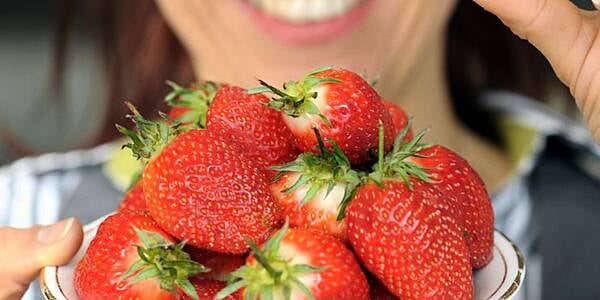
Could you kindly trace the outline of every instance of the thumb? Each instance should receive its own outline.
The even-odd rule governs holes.
[[[40,269],[45,266],[65,264],[75,255],[81,244],[83,236],[83,232],[80,222],[73,217],[48,226],[37,225],[30,228],[20,229],[5,227],[0,229],[0,299],[19,299],[28,287],[30,282],[36,278]]]

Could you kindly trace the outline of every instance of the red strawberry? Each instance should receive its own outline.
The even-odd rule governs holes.
[[[188,245],[184,250],[191,255],[191,259],[205,266],[211,270],[208,272],[199,274],[195,277],[206,278],[221,281],[227,281],[229,274],[245,264],[245,260],[246,256],[242,255],[236,255],[214,252],[209,251],[193,247]]]
[[[210,131],[200,130],[192,130],[181,134],[172,142],[154,159],[145,167],[143,183],[147,206],[150,213],[160,225],[173,235],[195,246],[213,251],[229,253],[242,253],[248,251],[243,236],[262,241],[266,239],[274,227],[279,223],[280,217],[279,209],[268,189],[268,182],[265,174],[254,161],[245,158],[237,148],[223,141]]]
[[[144,211],[146,210],[145,197],[144,199],[143,189],[141,181],[138,181],[128,190],[123,199],[117,210],[120,211],[125,210]]]
[[[453,203],[446,200],[447,196],[430,183],[424,171],[410,163],[403,163],[403,158],[406,153],[400,150],[422,148],[417,144],[422,134],[408,144],[400,146],[403,135],[398,135],[393,151],[383,158],[383,142],[380,138],[378,165],[370,176],[373,181],[360,188],[347,210],[348,238],[365,267],[383,283],[389,291],[402,299],[473,299],[472,273],[467,245],[463,236],[464,230],[457,208]],[[379,136],[384,136],[381,128]]]
[[[320,154],[310,152],[301,154],[295,161],[282,166],[274,167],[279,172],[271,184],[271,191],[282,208],[292,227],[305,228],[312,228],[322,230],[344,240],[346,239],[346,224],[340,211],[344,210],[354,194],[357,187],[361,182],[361,173],[352,169],[349,161],[337,144],[331,140],[332,152],[326,148],[318,131],[314,129],[315,134],[319,142]]]
[[[217,295],[217,299],[222,299],[226,296],[242,288],[239,299],[325,299],[329,300],[342,299],[368,299],[368,284],[365,276],[351,251],[339,240],[320,231],[301,229],[288,229],[287,222],[283,228],[276,233],[259,249],[252,241],[248,241],[253,251],[253,255],[248,258],[245,266],[232,273],[234,281]]]
[[[217,252],[240,254],[248,250],[244,237],[263,242],[280,223],[280,209],[270,193],[266,175],[256,162],[245,157],[239,148],[222,140],[219,136],[208,130],[192,129],[179,134],[164,123],[157,123],[146,120],[132,107],[133,113],[131,117],[139,129],[139,134],[120,127],[121,131],[132,138],[132,142],[125,146],[132,149],[134,154],[148,161],[143,174],[143,189],[148,211],[161,227],[178,239],[187,241],[190,245]]]
[[[185,125],[190,125],[195,127],[204,128],[206,127],[206,117],[208,109],[212,102],[219,88],[219,84],[209,81],[191,84],[190,88],[184,88],[173,82],[168,81],[167,84],[173,89],[164,99],[171,108],[169,112],[169,118],[176,120]]]
[[[408,126],[409,119],[405,111],[398,105],[392,102],[384,100],[383,103],[385,107],[390,115],[392,119],[395,132],[395,136],[401,132],[404,128]],[[409,130],[404,139],[404,141],[410,141],[413,137],[412,131]]]
[[[243,150],[249,159],[255,160],[261,165],[266,167],[291,161],[298,155],[298,151],[294,148],[292,135],[278,112],[268,107],[269,99],[265,96],[260,94],[250,95],[242,88],[231,86],[220,88],[208,112],[208,129],[225,138],[229,141],[237,143]]]
[[[399,299],[401,298],[397,297],[388,291],[386,287],[378,280],[369,276],[368,279],[370,291],[369,299],[372,300],[394,300]]]
[[[377,148],[377,127],[379,119],[384,122],[386,130],[386,140],[390,141],[385,149],[391,148],[394,132],[392,120],[376,91],[359,75],[353,72],[341,69],[323,68],[310,72],[298,81],[291,81],[284,84],[283,91],[260,81],[263,87],[250,90],[250,93],[271,92],[277,96],[270,101],[269,105],[277,110],[282,111],[284,115],[283,119],[295,137],[296,144],[303,152],[316,151],[317,141],[312,132],[312,128],[316,127],[324,137],[333,139],[341,148],[353,164],[362,164],[370,159],[369,152],[372,148]]]
[[[227,283],[220,281],[200,278],[197,276],[190,280],[191,281],[198,295],[198,300],[214,300],[217,293],[225,287]],[[223,299],[229,300],[233,300],[237,299],[237,294],[233,294]],[[187,300],[194,299],[187,295],[184,295],[180,298],[183,300]]]
[[[192,261],[187,253],[182,250],[184,244],[174,244],[174,239],[162,230],[158,226],[148,215],[131,211],[124,211],[108,217],[99,227],[95,237],[90,244],[84,256],[75,269],[74,278],[75,288],[81,299],[176,299],[178,294],[184,292],[194,299],[198,298],[188,278],[200,272],[205,272],[206,268]]]
[[[458,207],[460,217],[464,222],[464,228],[466,232],[466,240],[469,247],[471,263],[473,268],[480,268],[488,264],[492,258],[494,227],[494,218],[493,209],[485,185],[475,170],[470,166],[468,162],[452,151],[440,145],[435,145],[416,152],[413,156],[406,157],[405,161],[413,163],[421,167],[428,173],[433,185],[446,195],[446,199],[454,206]]]
[[[412,179],[412,191],[405,182],[394,180],[384,180],[382,189],[373,182],[361,187],[347,210],[348,235],[350,242],[366,268],[371,272],[393,293],[402,299],[473,299],[472,275],[467,246],[463,238],[461,224],[454,218],[453,213],[444,202],[444,195],[427,183]]]

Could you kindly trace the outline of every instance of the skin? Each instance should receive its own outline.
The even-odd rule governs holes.
[[[455,1],[373,1],[371,10],[361,23],[338,38],[319,44],[291,44],[267,34],[241,9],[238,1],[223,1],[157,0],[159,7],[168,22],[190,53],[196,73],[204,78],[228,82],[245,87],[253,87],[257,85],[256,77],[278,86],[286,80],[299,77],[308,70],[325,65],[333,65],[354,70],[362,70],[374,77],[379,74],[381,79],[377,87],[383,97],[399,103],[414,119],[415,132],[427,127],[433,128],[427,138],[445,145],[468,158],[492,190],[501,185],[508,171],[508,163],[499,149],[494,148],[466,129],[454,116],[444,74],[444,44],[446,24],[455,6]]]
[[[372,10],[361,24],[331,42],[309,45],[290,45],[271,38],[255,26],[246,14],[239,10],[237,1],[181,0],[156,0],[163,14],[191,55],[196,73],[207,79],[212,79],[249,87],[256,86],[255,76],[279,84],[287,78],[295,78],[311,68],[330,64],[357,70],[366,70],[368,74],[380,74],[382,79],[378,87],[385,98],[395,100],[414,116],[416,129],[429,126],[433,128],[431,138],[464,155],[481,175],[491,191],[502,185],[508,169],[507,161],[501,151],[487,144],[463,127],[452,113],[444,74],[443,47],[445,25],[454,7],[455,1],[374,1]],[[582,12],[568,1],[560,0],[474,0],[483,8],[497,15],[516,34],[532,43],[548,58],[559,78],[570,88],[594,138],[600,142],[600,18],[597,13]],[[35,236],[41,227],[19,230],[0,227],[0,241],[11,240],[11,244],[0,244],[1,271],[0,278],[0,299],[18,299],[42,265],[65,263],[79,246],[81,239],[81,227],[77,221],[67,234],[50,247],[38,243]]]

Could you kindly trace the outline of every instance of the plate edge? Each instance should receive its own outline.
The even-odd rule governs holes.
[[[512,298],[520,290],[526,271],[525,259],[522,253],[516,244],[501,231],[497,229],[494,230],[501,235],[511,246],[515,252],[517,259],[518,268],[517,273],[513,279],[509,289],[498,299],[503,300],[507,300]],[[62,300],[66,298],[58,286],[61,298],[57,298],[51,291],[51,290],[46,283],[46,272],[51,268],[57,269],[57,266],[47,266],[42,268],[39,276],[40,288],[43,295],[46,300]],[[115,213],[111,213],[98,218],[92,222],[85,225],[83,229],[84,234],[98,226],[104,219]],[[53,271],[56,275],[57,270]]]
[[[511,284],[509,288],[500,298],[500,300],[507,300],[512,298],[518,292],[521,287],[526,271],[525,259],[524,256],[516,244],[502,232],[496,229],[495,231],[499,233],[511,246],[515,252],[517,257],[517,264],[518,268],[517,273]]]

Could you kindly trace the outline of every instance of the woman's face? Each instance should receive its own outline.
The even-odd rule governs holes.
[[[442,47],[445,25],[454,4],[454,0],[287,0],[157,0],[162,13],[190,53],[196,70],[202,78],[231,82],[247,87],[255,85],[257,77],[277,83],[296,77],[310,69],[325,65],[333,65],[352,69],[372,76],[385,75],[393,70],[395,80],[405,80],[412,68],[427,58],[432,48]]]

